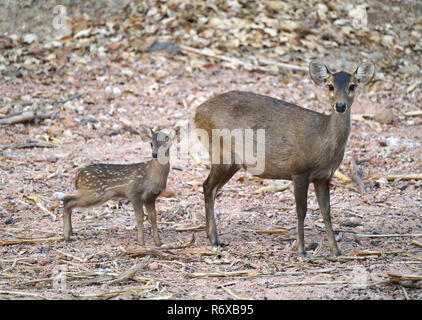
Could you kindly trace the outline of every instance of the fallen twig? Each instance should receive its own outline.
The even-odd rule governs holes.
[[[288,233],[288,229],[287,231],[284,227],[274,227],[276,228],[268,229],[244,229],[241,231],[250,232],[260,233],[273,234]]]
[[[150,255],[155,256],[157,257],[171,260],[172,259],[176,257],[172,254],[166,253],[157,248],[152,248],[144,247],[146,248],[134,249],[127,249],[125,253],[131,257],[134,257]]]
[[[0,145],[0,149],[16,149],[33,148],[37,147],[44,148],[49,148],[56,147],[56,145],[47,143],[28,141],[30,142],[19,143],[15,143],[3,145]]]
[[[198,250],[193,249],[185,251],[190,254],[195,254],[212,255],[220,255],[221,253],[216,251],[208,250]]]
[[[151,289],[155,289],[156,285],[155,283],[149,285],[132,287],[122,290],[108,292],[89,294],[74,294],[74,296],[84,298],[82,297],[87,297],[94,298],[92,297],[103,298],[112,298],[116,296],[123,295],[138,295],[142,293],[142,291],[150,290]]]
[[[25,103],[24,105],[27,106],[35,104],[34,108],[31,110],[25,111],[18,113],[11,114],[0,118],[0,124],[12,124],[25,122],[32,121],[38,122],[43,119],[53,119],[56,117],[60,110],[56,110],[49,113],[46,113],[38,109],[38,105],[43,104],[47,104],[54,105],[64,103],[82,97],[84,93],[79,93],[74,95],[73,95],[66,99],[62,100],[61,99],[52,101],[41,101]]]
[[[410,117],[414,116],[418,116],[422,115],[422,110],[417,110],[419,111],[412,111],[403,113],[402,115]]]
[[[382,178],[384,178],[388,180],[389,181],[393,181],[398,180],[396,181],[405,180],[422,180],[422,174],[420,173],[417,173],[415,174],[394,175],[382,175],[378,174],[371,177],[370,179],[372,180],[376,180]]]
[[[237,295],[229,289],[224,286],[221,287],[221,288],[230,295],[239,300],[251,300],[247,298],[242,296]]]
[[[151,256],[146,256],[142,261],[138,263],[133,266],[127,271],[121,274],[120,276],[113,280],[107,283],[109,285],[124,281],[128,279],[133,277],[139,270],[145,268],[148,264],[150,257]]]
[[[258,63],[264,63],[268,65],[275,65],[278,67],[285,68],[293,70],[308,71],[307,67],[273,61],[267,60],[261,60],[255,57],[249,61],[240,60],[240,59],[223,55],[215,54],[212,50],[207,48],[199,49],[184,45],[179,45],[182,51],[196,54],[228,62],[245,67],[245,69],[250,70],[261,70],[259,71],[274,73],[274,70],[271,68],[262,66]]]
[[[281,283],[277,285],[280,286],[284,286],[299,285],[297,286],[306,285],[334,285],[345,284],[349,284],[349,281],[343,281],[339,280],[341,281],[301,281],[297,282]]]
[[[24,195],[24,198],[27,199],[32,202],[36,204],[43,212],[52,216],[54,220],[58,217],[57,216],[51,212],[46,208],[45,207],[42,203],[40,196],[31,194],[33,195],[31,195],[28,196]]]
[[[283,191],[287,189],[289,189],[292,184],[292,182],[288,182],[283,184],[281,184],[278,182],[273,182],[273,183],[267,186],[262,187],[256,190],[255,189],[255,193],[268,192],[276,192]]]
[[[356,236],[363,237],[375,237],[373,238],[380,237],[421,237],[422,235],[422,234],[364,234],[356,233]]]
[[[0,246],[5,246],[19,244],[28,244],[41,243],[58,241],[62,241],[65,239],[62,237],[50,237],[52,238],[34,239],[17,239],[5,241],[0,242]]]
[[[388,273],[387,273],[389,280],[390,283],[395,283],[399,284],[404,287],[417,288],[422,289],[422,275],[408,274]]]
[[[422,243],[417,241],[418,240],[414,240],[410,243],[413,244],[419,247],[422,247]]]
[[[49,300],[51,299],[47,297],[42,295],[28,292],[12,291],[10,291],[0,290],[0,294],[9,294],[13,295],[28,296],[41,298],[45,300]]]
[[[349,177],[342,173],[338,170],[337,169],[334,173],[334,177],[339,178],[344,183],[350,183],[352,181]]]
[[[34,108],[34,110],[25,111],[20,113],[16,113],[9,115],[0,118],[0,124],[10,124],[21,123],[31,121],[35,121],[36,122],[42,119],[46,119],[48,118],[52,119],[56,116],[59,111],[57,110],[49,113],[45,113],[41,111],[38,110],[38,108]]]
[[[171,253],[165,252],[162,250],[168,250],[181,249],[189,247],[193,245],[195,241],[194,233],[192,233],[192,237],[190,241],[185,243],[183,243],[180,245],[163,245],[160,247],[156,248],[146,247],[138,249],[127,249],[126,252],[129,256],[134,257],[147,255],[151,255],[170,260],[174,259],[177,257],[175,255]]]
[[[390,255],[402,253],[405,251],[403,250],[385,251],[379,251],[359,250],[355,250],[351,253],[355,256],[378,256],[378,257],[382,255]]]
[[[246,270],[237,270],[239,271],[223,272],[206,272],[188,273],[184,273],[185,276],[189,278],[197,278],[216,277],[228,277],[241,276],[254,277],[262,273],[260,273],[256,271]]]
[[[58,252],[65,256],[70,257],[73,259],[74,259],[81,262],[86,262],[86,260],[75,256],[65,252],[58,249],[54,249]]]
[[[188,231],[201,231],[205,229],[205,226],[203,225],[194,225],[190,226],[179,226],[174,229],[179,232]]]
[[[177,245],[163,244],[160,248],[168,250],[169,249],[181,249],[186,248],[192,246],[195,242],[195,235],[196,234],[192,233],[192,237],[190,241],[188,242],[183,243],[179,245]]]

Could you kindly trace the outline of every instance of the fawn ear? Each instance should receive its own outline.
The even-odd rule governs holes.
[[[170,140],[179,139],[180,136],[181,128],[180,126],[178,126],[174,127],[174,128],[170,134]]]
[[[143,140],[151,141],[153,137],[153,133],[152,129],[146,126],[142,125],[139,129],[139,134]]]
[[[352,75],[356,80],[356,81],[359,86],[363,86],[372,80],[373,77],[375,72],[375,67],[373,63],[368,61],[369,62],[364,62],[357,67],[357,68]]]
[[[324,84],[326,80],[330,75],[331,74],[327,67],[323,64],[317,61],[311,61],[309,65],[309,73],[311,77],[311,78],[315,83],[319,85]]]

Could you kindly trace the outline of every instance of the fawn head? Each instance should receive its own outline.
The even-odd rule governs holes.
[[[355,71],[351,74],[343,71],[335,73],[331,73],[327,67],[322,63],[313,61],[309,65],[309,72],[312,79],[317,85],[326,85],[329,91],[329,99],[331,107],[338,113],[345,113],[351,106],[355,96],[355,88],[364,86],[374,77],[375,67],[372,62],[364,62],[357,67]]]
[[[179,136],[180,131],[180,127],[176,127],[169,135],[161,131],[154,132],[151,128],[145,126],[141,126],[140,131],[139,130],[141,136],[145,141],[149,141],[151,146],[152,152],[152,157],[161,161],[159,162],[167,163],[169,155],[169,150],[176,136]]]

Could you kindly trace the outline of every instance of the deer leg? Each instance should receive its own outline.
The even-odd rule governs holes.
[[[103,203],[108,200],[103,198],[87,194],[88,195],[79,194],[77,195],[66,196],[63,200],[64,208],[64,238],[66,242],[70,242],[70,238],[72,234],[72,228],[71,219],[72,209],[78,207],[86,207],[98,205]]]
[[[330,213],[330,201],[329,186],[330,180],[320,181],[314,182],[315,190],[317,198],[323,219],[325,226],[328,239],[328,243],[331,251],[333,255],[337,256],[341,255],[341,253],[337,246],[334,233],[332,227]]]
[[[210,173],[203,185],[205,203],[206,219],[206,231],[207,235],[210,240],[212,246],[215,248],[219,246],[215,221],[214,212],[214,208],[215,198],[218,190],[224,186],[236,172],[240,169],[240,165],[234,164],[220,164],[216,165],[212,165]]]
[[[157,225],[156,216],[155,199],[144,202],[146,203],[145,204],[145,205],[151,225],[152,229],[154,242],[156,246],[161,246],[162,244],[160,239],[159,236]]]
[[[70,238],[72,234],[72,229],[71,218],[72,208],[70,207],[65,206],[64,211],[64,228],[63,230],[64,234],[64,238],[66,242],[70,242]]]
[[[306,253],[304,247],[304,221],[306,216],[307,208],[307,196],[309,184],[307,176],[293,176],[294,189],[294,193],[296,205],[296,211],[298,220],[297,231],[297,248],[298,252],[302,257],[306,257]]]
[[[144,218],[143,203],[141,199],[136,197],[135,196],[132,200],[131,198],[132,205],[134,209],[137,223],[138,241],[141,246],[145,245],[144,239],[143,224]]]

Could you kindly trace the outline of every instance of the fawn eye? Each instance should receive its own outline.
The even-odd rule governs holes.
[[[332,91],[330,92],[334,91],[334,86],[331,84],[329,84],[328,87],[329,91]]]
[[[153,143],[151,141],[150,145],[152,149],[153,146]]]
[[[355,89],[356,85],[355,84],[351,84],[349,87],[349,92],[353,92]]]

